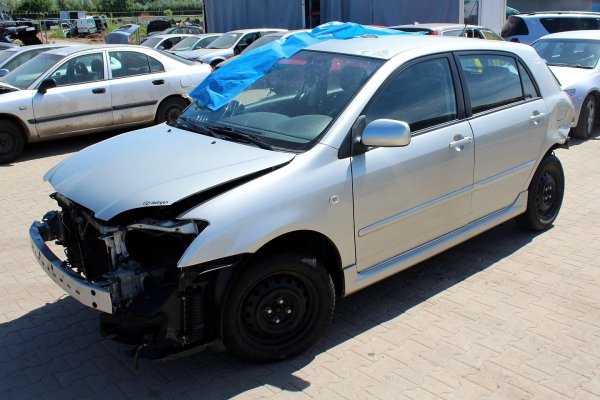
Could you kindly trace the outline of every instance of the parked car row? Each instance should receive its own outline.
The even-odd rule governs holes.
[[[11,162],[21,154],[24,144],[66,136],[108,130],[120,127],[145,125],[167,121],[173,123],[189,103],[188,92],[209,75],[211,69],[208,65],[191,62],[176,56],[142,46],[96,45],[80,45],[63,47],[47,51],[11,71],[0,79],[0,164]]]
[[[592,43],[580,43],[575,45],[576,49],[572,50],[570,45],[578,40],[596,40],[592,31],[583,31],[582,36],[573,35],[548,37],[533,45],[547,61],[566,91],[571,95],[577,111],[572,135],[579,138],[588,138],[597,124],[598,117],[597,106],[600,102],[597,80],[597,47]],[[160,31],[156,31],[143,42],[143,46],[171,52],[185,59],[207,64],[214,68],[226,65],[225,60],[275,40],[284,40],[295,33],[279,29],[253,29],[233,31],[222,34],[190,34],[172,33],[184,28],[192,30],[192,26],[176,26]],[[577,29],[584,27],[596,27],[597,15],[592,13],[531,13],[514,15],[508,18],[502,33],[509,39],[527,41],[539,34],[541,26],[548,30]],[[423,33],[436,36],[457,36],[496,40],[503,39],[488,28],[472,25],[450,24],[429,24],[396,25],[389,28],[401,31]],[[24,62],[43,52],[60,45],[36,45],[38,46],[13,47],[0,53],[0,76],[4,75]],[[509,28],[515,24],[529,26],[527,40],[522,37],[515,39],[517,31]],[[16,142],[15,153],[5,150],[4,160],[13,159],[23,146]],[[30,134],[31,127],[25,124],[24,129],[27,133],[24,142],[37,140],[35,135]],[[73,128],[73,132],[84,131],[89,128]],[[572,54],[567,61],[566,54],[569,50]],[[559,39],[566,43],[562,45],[557,44]],[[10,82],[12,78],[8,77],[5,82]],[[38,128],[43,132],[43,127]]]

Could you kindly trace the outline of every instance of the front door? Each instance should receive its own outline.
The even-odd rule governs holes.
[[[56,81],[57,87],[48,90],[45,94],[36,93],[33,99],[33,107],[36,126],[40,137],[81,132],[113,125],[113,117],[111,103],[111,90],[109,82],[105,79],[103,53],[98,52],[75,57],[66,61],[55,70],[50,77]]]
[[[359,271],[367,269],[461,227],[468,223],[472,192],[474,155],[473,138],[469,122],[459,120],[459,110],[455,87],[456,73],[449,57],[444,56],[415,63],[399,71],[375,97],[365,112],[366,123],[378,119],[392,119],[408,122],[412,132],[411,142],[407,147],[389,148],[373,148],[363,154],[353,157],[352,161],[355,207],[355,231],[357,266]]]

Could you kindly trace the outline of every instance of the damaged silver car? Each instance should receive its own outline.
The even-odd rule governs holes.
[[[50,212],[29,228],[34,254],[51,279],[82,304],[100,311],[101,333],[161,354],[180,351],[221,339],[233,354],[252,360],[277,360],[300,353],[314,344],[331,320],[337,298],[351,294],[514,217],[526,228],[541,230],[550,227],[560,211],[564,190],[564,174],[554,149],[564,147],[574,114],[571,102],[533,49],[519,44],[406,35],[369,35],[345,40],[327,40],[309,46],[278,62],[237,95],[221,95],[222,107],[199,100],[186,109],[177,122],[122,134],[78,152],[51,169],[43,178],[52,185],[59,210]],[[65,258],[61,261],[45,243],[54,241],[64,248]],[[214,91],[223,86],[214,82],[208,86]]]

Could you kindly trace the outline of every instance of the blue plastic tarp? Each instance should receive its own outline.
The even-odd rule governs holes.
[[[331,22],[315,28],[309,32],[301,32],[291,35],[285,41],[277,40],[240,56],[235,60],[212,73],[193,90],[191,91],[190,96],[209,109],[215,110],[221,107],[268,72],[278,60],[291,57],[302,49],[316,43],[332,39],[347,39],[367,35],[407,34],[403,32],[380,28],[374,28],[352,23]]]

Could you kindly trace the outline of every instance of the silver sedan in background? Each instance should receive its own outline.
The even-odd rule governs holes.
[[[83,45],[65,47],[41,54],[0,79],[0,164],[11,162],[21,154],[25,143],[34,142],[72,135],[108,130],[115,128],[152,124],[175,120],[189,103],[186,94],[212,72],[210,66],[184,60],[169,53],[141,46],[125,45]]]
[[[532,44],[538,53],[546,62],[560,83],[562,87],[569,95],[574,103],[576,114],[572,135],[577,138],[588,139],[599,120],[600,94],[600,67],[598,62],[600,55],[600,31],[596,30],[580,31],[582,30],[556,33],[544,36]]]
[[[38,45],[18,46],[9,48],[0,52],[0,69],[6,70],[4,74],[8,71],[12,70],[23,64],[39,54],[54,49],[67,46],[66,44],[42,44]]]

